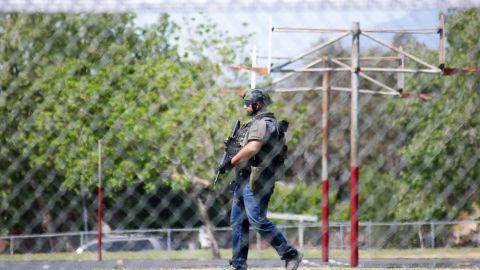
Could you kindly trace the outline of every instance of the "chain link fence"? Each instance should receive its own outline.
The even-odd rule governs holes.
[[[467,221],[435,222],[360,222],[360,248],[364,250],[397,249],[430,249],[460,247],[474,247],[479,236],[475,236],[478,221]],[[193,228],[152,229],[140,230],[116,230],[109,232],[107,242],[112,239],[126,242],[117,250],[107,246],[105,251],[143,251],[157,248],[164,251],[208,249],[212,247],[204,227]],[[97,232],[92,230],[87,232],[78,232],[47,234],[2,236],[1,239],[9,242],[8,254],[71,252],[76,251],[77,253],[97,251]],[[288,236],[290,241],[302,249],[321,249],[321,224],[308,222],[289,225],[279,225],[279,229]],[[330,249],[348,251],[349,247],[350,224],[346,222],[331,222],[330,227]],[[214,231],[220,248],[227,249],[231,247],[231,233],[229,227],[216,227]],[[268,243],[262,240],[261,236],[252,229],[250,244],[252,249],[260,250],[269,248]],[[159,243],[158,247],[151,247],[143,245],[137,250],[132,246],[126,245],[133,240],[146,240]],[[466,234],[464,228],[468,228]]]
[[[360,37],[360,70],[367,76],[360,79],[358,130],[359,203],[357,212],[360,225],[358,238],[360,249],[464,247],[479,247],[480,124],[479,73],[469,72],[480,66],[480,12],[477,1],[463,1],[461,6],[442,2],[442,6],[415,6],[410,2],[390,1],[379,7],[377,1],[353,1],[354,10],[344,1],[345,10],[282,4],[253,6],[223,7],[201,13],[174,5],[163,11],[156,5],[150,11],[147,0],[134,7],[119,1],[128,10],[108,9],[100,2],[79,10],[66,4],[50,11],[8,1],[0,17],[0,250],[3,254],[60,252],[72,252],[95,239],[99,222],[98,209],[101,205],[102,229],[105,239],[124,237],[155,238],[161,250],[199,249],[215,243],[228,250],[230,243],[229,218],[231,199],[229,187],[234,175],[223,175],[217,186],[212,184],[226,138],[235,120],[248,121],[239,93],[252,83],[269,91],[273,101],[270,109],[280,118],[291,122],[287,133],[288,155],[284,177],[278,181],[268,209],[273,212],[322,217],[322,182],[327,174],[329,189],[330,248],[343,249],[348,246],[350,195],[351,34],[334,43],[331,29],[351,29],[352,22],[359,22],[362,29],[420,29],[436,33],[375,32],[375,38],[389,44],[394,50],[365,37]],[[321,224],[279,220],[278,224],[295,245],[317,249],[321,248]],[[322,141],[325,137],[321,104],[329,88],[328,163],[322,163]],[[251,71],[232,69],[227,66],[251,66],[254,60],[258,69],[253,83]],[[268,247],[252,232],[252,246],[259,249]],[[427,62],[435,72],[421,72],[425,67],[407,56]],[[271,33],[274,27],[302,30]],[[441,33],[445,34],[445,54],[441,47]],[[445,76],[447,68],[455,68],[455,75]],[[444,29],[438,17],[442,12],[445,16]],[[101,204],[98,195],[99,182],[102,190]],[[386,85],[391,95],[382,95]],[[401,67],[403,72],[388,72]],[[327,72],[329,87],[324,86]],[[330,31],[306,31],[313,28]]]

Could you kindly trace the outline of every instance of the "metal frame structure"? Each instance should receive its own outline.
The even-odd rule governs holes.
[[[254,49],[252,55],[252,66],[229,66],[234,69],[245,69],[251,71],[252,79],[251,88],[255,87],[255,74],[268,75],[272,73],[283,73],[280,77],[274,79],[269,86],[270,91],[277,92],[322,91],[322,206],[322,262],[328,263],[329,225],[328,200],[328,139],[329,129],[328,116],[330,91],[342,91],[351,93],[350,118],[350,206],[350,248],[351,252],[350,265],[355,268],[359,264],[358,247],[358,184],[360,163],[358,153],[358,147],[359,129],[358,125],[359,111],[359,94],[371,94],[397,96],[401,98],[409,98],[432,99],[427,93],[412,94],[404,92],[405,73],[448,75],[471,71],[478,72],[480,68],[445,68],[445,44],[444,17],[442,13],[439,26],[435,28],[409,29],[360,29],[360,22],[354,22],[351,29],[294,28],[290,27],[273,27],[270,18],[268,41],[268,56],[262,58],[267,58],[267,67],[257,67],[256,62],[256,50]],[[397,33],[431,35],[439,35],[438,44],[438,65],[431,64],[405,51],[401,47],[397,48],[374,36],[375,33]],[[273,32],[301,32],[324,33],[339,33],[338,36],[310,48],[298,55],[291,57],[273,57],[271,51]],[[301,72],[314,72],[323,73],[322,86],[283,88],[276,86],[280,83]],[[330,58],[322,55],[313,57],[311,55],[343,39],[348,36],[352,36],[351,56],[347,57]],[[397,54],[396,56],[364,57],[360,56],[360,37],[364,37],[383,47],[387,48]],[[331,86],[329,80],[330,72],[349,72],[351,76],[351,87]],[[366,74],[374,72],[397,74],[397,84],[395,88],[387,85]],[[399,63],[398,68],[372,67],[362,67],[362,61],[395,61]],[[365,79],[383,90],[360,89],[360,79]],[[405,59],[411,60],[423,68],[405,68]],[[287,68],[292,64],[301,60],[310,62],[298,68]],[[283,60],[280,64],[272,65],[272,59]],[[350,65],[344,62],[350,60]]]
[[[325,29],[303,28],[289,28],[283,27],[271,28],[271,32],[304,32],[327,33],[340,33],[337,37],[315,46],[298,55],[288,59],[282,63],[273,66],[269,72],[288,73],[273,80],[272,84],[274,92],[322,90],[322,191],[322,261],[327,263],[329,256],[328,248],[329,244],[329,234],[328,225],[329,221],[328,202],[329,185],[328,176],[328,141],[329,125],[328,121],[329,99],[329,91],[345,91],[351,93],[350,117],[350,252],[350,265],[354,267],[359,265],[358,240],[358,185],[360,162],[358,153],[359,129],[358,123],[359,115],[359,93],[408,97],[412,95],[403,92],[404,88],[404,74],[409,73],[442,74],[444,65],[444,22],[443,14],[440,18],[440,24],[439,28],[419,29],[367,29],[361,30],[360,23],[354,22],[351,29]],[[372,35],[374,33],[397,33],[420,34],[439,34],[439,62],[438,67],[427,62],[399,48],[392,46]],[[285,69],[290,65],[313,54],[341,40],[348,36],[352,36],[351,57],[336,58],[320,57],[297,69]],[[302,88],[275,88],[275,85],[300,72],[323,72],[323,86]],[[361,36],[366,38],[398,54],[398,56],[388,57],[360,57],[360,40]],[[351,83],[350,88],[329,85],[329,72],[351,72]],[[396,89],[381,82],[365,73],[369,72],[385,72],[398,74]],[[380,61],[399,61],[399,68],[369,67],[362,67],[360,62],[369,60]],[[360,79],[365,79],[383,90],[360,89]],[[405,58],[411,60],[425,68],[405,68]],[[418,98],[428,99],[430,96],[419,94]],[[268,66],[271,66],[271,53],[269,53]],[[314,67],[322,62],[326,64],[322,67]],[[351,61],[349,65],[343,61]]]

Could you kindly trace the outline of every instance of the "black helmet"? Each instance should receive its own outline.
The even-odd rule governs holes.
[[[250,89],[252,90],[248,90],[243,96],[245,103],[255,103],[258,101],[260,101],[263,106],[267,106],[271,104],[271,100],[269,96],[264,90],[260,89]]]

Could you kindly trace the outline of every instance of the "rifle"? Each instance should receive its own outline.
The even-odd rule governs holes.
[[[225,146],[223,155],[221,160],[219,164],[221,165],[232,158],[239,150],[241,145],[237,145],[237,144],[235,140],[235,136],[237,132],[240,128],[240,122],[238,119],[235,123],[233,131],[231,135],[224,142]],[[220,174],[221,174],[220,170],[217,170],[217,173],[215,178],[214,179],[214,186],[217,182]]]

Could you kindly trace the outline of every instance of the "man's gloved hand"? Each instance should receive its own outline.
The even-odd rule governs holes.
[[[231,163],[231,159],[228,159],[218,167],[219,172],[222,174],[229,171],[234,167]]]

